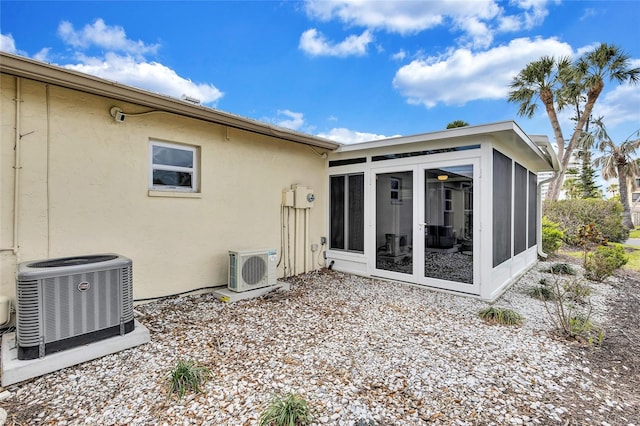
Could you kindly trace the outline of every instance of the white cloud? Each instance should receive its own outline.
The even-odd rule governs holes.
[[[188,79],[180,76],[173,70],[157,62],[147,59],[145,55],[155,54],[161,46],[157,44],[147,44],[140,40],[136,41],[127,38],[125,30],[121,27],[108,25],[101,19],[97,19],[91,24],[86,25],[80,30],[75,30],[71,23],[64,21],[58,26],[58,34],[62,41],[73,49],[74,62],[61,64],[61,66],[88,74],[158,93],[178,98],[184,95],[199,99],[203,104],[215,104],[224,94],[212,84],[195,83]],[[49,56],[58,56],[49,48],[44,48],[32,56],[38,60],[50,62]],[[99,54],[88,54],[93,48],[98,48]]]
[[[364,31],[360,36],[351,35],[341,42],[337,43],[333,43],[329,41],[316,29],[310,29],[302,33],[299,44],[299,48],[308,54],[315,56],[334,56],[338,57],[355,56],[361,56],[366,54],[368,45],[373,41],[373,37],[370,31]]]
[[[303,113],[295,112],[288,110],[278,110],[277,112],[279,116],[283,115],[289,118],[281,119],[275,122],[278,126],[286,128],[293,130],[298,130],[303,126],[305,122]]]
[[[640,87],[637,85],[634,86],[626,84],[617,86],[605,94],[600,96],[594,107],[593,117],[604,117],[604,123],[609,129],[624,123],[634,124],[636,128],[640,126]],[[610,86],[616,83],[609,83]]]
[[[403,49],[400,50],[391,56],[392,59],[400,61],[405,59],[407,55],[406,51]]]
[[[10,34],[0,34],[0,50],[1,50],[8,53],[16,54],[17,52],[15,44],[15,40],[14,40],[12,35]]]
[[[106,25],[102,19],[96,19],[93,24],[88,24],[84,26],[82,30],[76,31],[71,23],[67,21],[61,22],[58,28],[58,35],[64,42],[76,48],[85,49],[94,46],[111,51],[137,55],[156,53],[160,46],[157,44],[147,45],[140,40],[136,41],[127,38],[125,30],[119,26],[112,26]]]
[[[547,6],[549,0],[513,0],[511,4],[513,13],[508,14],[502,6],[502,2],[491,0],[478,0],[466,3],[455,1],[364,1],[339,0],[306,0],[305,9],[309,17],[323,21],[338,20],[348,25],[362,27],[372,30],[380,30],[403,35],[409,35],[444,26],[450,29],[461,33],[459,40],[463,47],[484,48],[489,46],[497,32],[510,32],[525,29],[530,29],[542,23],[548,13]]]
[[[371,133],[361,132],[351,130],[344,128],[334,128],[325,133],[320,133],[316,135],[320,137],[338,142],[347,144],[354,143],[371,141],[389,138],[390,137],[397,137],[401,135],[388,136]]]
[[[508,91],[508,85],[513,77],[528,63],[545,55],[556,56],[567,56],[573,53],[571,46],[553,39],[534,39],[523,38],[512,40],[509,44],[476,53],[466,49],[453,50],[443,57],[434,57],[412,61],[398,70],[393,81],[394,87],[404,95],[410,104],[422,104],[429,108],[438,104],[455,105],[463,105],[470,101],[484,99],[505,99]]]
[[[155,92],[179,98],[184,94],[199,99],[202,103],[209,104],[214,103],[222,97],[223,93],[211,84],[201,84],[195,83],[178,75],[175,71],[157,62],[141,62],[129,56],[121,56],[114,53],[108,53],[103,57],[91,57],[81,56],[80,64],[68,64],[64,67],[71,69]]]

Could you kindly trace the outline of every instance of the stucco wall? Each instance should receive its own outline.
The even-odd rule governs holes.
[[[96,96],[26,80],[22,81],[21,126],[21,155],[19,211],[19,250],[17,255],[6,249],[12,246],[13,207],[14,115],[15,78],[2,75],[2,204],[0,221],[2,257],[0,294],[15,296],[15,265],[21,261],[113,251],[133,259],[135,299],[170,294],[205,286],[227,284],[228,250],[276,248],[280,254],[280,209],[282,190],[296,183],[308,185],[316,195],[315,205],[310,212],[310,245],[325,235],[326,161],[307,146],[163,113],[127,118],[124,123],[116,123],[108,111],[114,104],[129,113],[145,111],[135,106]],[[198,147],[200,159],[200,195],[195,198],[151,196],[148,190],[149,140],[192,145]],[[297,257],[303,258],[301,246]],[[312,268],[310,254],[307,268]]]

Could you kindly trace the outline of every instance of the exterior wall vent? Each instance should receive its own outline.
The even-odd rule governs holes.
[[[229,251],[229,260],[228,289],[237,292],[242,292],[276,284],[276,269],[277,259],[276,250],[257,250],[253,251]]]
[[[16,336],[18,359],[23,360],[40,358],[48,354],[118,335],[123,335],[134,330],[132,266],[132,260],[116,254],[93,255],[24,262],[19,264],[16,276],[17,311]]]

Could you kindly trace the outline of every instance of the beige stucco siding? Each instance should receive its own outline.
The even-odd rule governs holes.
[[[115,252],[134,259],[134,298],[143,298],[169,294],[205,286],[227,284],[228,249],[281,248],[280,208],[282,190],[296,183],[307,185],[314,190],[317,200],[310,213],[310,243],[317,243],[325,233],[325,160],[307,146],[166,113],[127,117],[125,123],[116,123],[108,111],[114,104],[129,113],[146,111],[141,108],[97,96],[26,80],[22,81],[21,134],[28,134],[21,139],[19,250],[16,257],[7,249],[12,246],[13,196],[13,131],[14,109],[15,78],[2,75],[2,201],[1,216],[2,280],[0,294],[14,296],[14,264],[29,260],[105,252]],[[200,193],[195,197],[152,196],[149,192],[149,140],[194,146],[198,149]],[[302,246],[297,255],[302,258]],[[308,268],[312,268],[309,254]]]

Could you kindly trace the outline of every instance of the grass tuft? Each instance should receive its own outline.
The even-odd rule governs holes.
[[[175,369],[170,372],[170,384],[169,395],[177,393],[181,399],[189,389],[198,394],[201,390],[201,386],[211,375],[210,370],[204,367],[197,366],[194,361],[190,361],[180,360]]]
[[[300,426],[309,424],[311,422],[310,409],[309,405],[302,397],[292,393],[284,395],[275,395],[265,410],[260,416],[259,421],[259,426]]]
[[[508,309],[491,306],[480,311],[479,316],[485,321],[493,324],[510,325],[521,325],[523,321],[523,317],[515,311]]]

